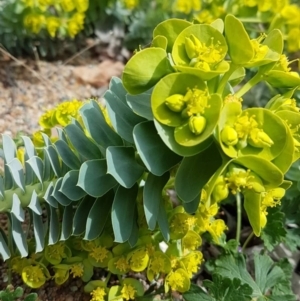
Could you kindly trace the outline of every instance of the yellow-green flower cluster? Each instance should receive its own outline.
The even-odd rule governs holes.
[[[23,22],[26,29],[33,34],[39,34],[44,28],[52,38],[59,36],[63,37],[67,35],[73,39],[79,32],[83,30],[84,26],[85,14],[89,6],[89,0],[61,0],[57,1],[53,0],[22,0],[25,7],[25,12]]]

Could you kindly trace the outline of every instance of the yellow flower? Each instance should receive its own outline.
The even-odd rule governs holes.
[[[228,229],[225,223],[222,219],[216,219],[218,220],[214,220],[210,225],[209,224],[208,231],[211,235],[215,243],[218,243],[219,239],[222,235],[224,232],[224,231]]]
[[[52,109],[47,111],[40,117],[39,122],[39,124],[42,128],[47,129],[49,129],[56,125],[53,121],[53,116],[55,115],[56,109]]]
[[[186,234],[182,239],[182,245],[185,250],[195,250],[202,244],[202,240],[200,236],[195,231],[189,230]]]
[[[93,258],[98,262],[102,262],[107,258],[108,258],[109,251],[105,248],[101,246],[97,246],[99,247],[93,247],[89,255]]]
[[[79,277],[83,276],[84,272],[84,265],[81,263],[76,263],[71,266],[71,273],[73,274],[73,278],[78,277]]]
[[[90,294],[91,294],[92,298],[90,301],[104,301],[104,297],[106,296],[105,288],[101,287],[97,287],[97,288],[93,290]]]
[[[74,3],[75,1],[75,6],[77,11],[81,13],[85,12],[85,10],[86,12],[89,6],[89,0],[75,0]]]
[[[188,291],[190,287],[190,278],[188,274],[183,268],[180,268],[176,270],[171,272],[170,272],[166,278],[166,284],[170,286],[172,290],[177,291],[181,293]]]
[[[75,5],[73,1],[74,0],[61,0],[60,3],[60,4],[62,8],[65,12],[70,12],[74,10],[75,9]]]
[[[169,273],[171,270],[171,261],[167,255],[160,251],[156,251],[151,258],[149,264],[147,272],[147,277],[149,281],[152,281],[154,278],[155,277],[161,273]]]
[[[82,102],[77,100],[72,100],[74,101],[67,101],[62,103],[57,106],[55,113],[55,118],[60,125],[65,126],[70,123],[72,117],[76,119],[79,118],[79,109],[82,105],[83,104]]]
[[[19,147],[17,150],[17,157],[23,166],[24,166],[25,162],[25,152],[26,152],[24,147]]]
[[[114,262],[115,267],[122,272],[126,273],[129,269],[130,267],[125,256],[121,256],[119,259]]]
[[[300,25],[300,7],[295,4],[291,4],[293,5],[288,5],[283,8],[280,13],[283,18],[285,19],[285,23],[291,25],[296,26]]]
[[[70,37],[73,38],[83,29],[84,22],[85,16],[84,14],[77,12],[79,13],[75,13],[72,17],[67,23],[67,30]]]
[[[45,17],[42,15],[37,14],[33,13],[29,13],[31,14],[26,15],[24,19],[24,26],[33,33],[36,34],[38,34],[44,25],[45,23]]]
[[[149,261],[149,256],[147,251],[146,248],[141,248],[136,250],[135,250],[130,253],[129,254],[127,258],[128,261],[131,269],[136,272],[140,272],[146,269],[147,266]]]
[[[192,275],[198,271],[199,267],[203,260],[203,256],[202,252],[198,251],[194,251],[189,254],[181,259],[181,261],[183,264],[190,278],[192,277]]]
[[[67,281],[69,277],[69,267],[66,265],[59,265],[64,267],[59,268],[61,267],[54,266],[53,268],[55,272],[54,276],[54,280],[57,285],[61,285]]]
[[[45,284],[45,283],[47,279],[44,273],[44,271],[42,267],[38,264],[36,265],[32,265],[24,267],[22,271],[22,279],[26,285],[27,285],[32,288],[38,288]]]
[[[46,20],[46,26],[49,33],[51,37],[55,37],[57,31],[60,26],[60,19],[56,17],[48,17]]]
[[[124,284],[122,290],[121,289],[122,297],[126,300],[134,300],[136,292],[137,292],[134,288],[134,287],[129,284]]]
[[[53,245],[50,245],[46,246],[45,251],[45,256],[48,261],[52,264],[57,264],[61,262],[61,260],[67,256],[66,253],[66,249],[68,248],[63,241],[58,243]],[[70,253],[70,252],[71,251],[67,252]]]
[[[290,29],[287,36],[287,47],[289,52],[295,52],[299,50],[300,48],[300,24],[299,27],[295,27]]]
[[[199,135],[203,133],[205,129],[207,121],[206,122],[206,118],[200,115],[195,115],[197,116],[191,116],[189,119],[189,123],[188,123],[190,131],[194,134],[197,135]]]
[[[27,266],[30,265],[30,260],[27,258],[22,258],[19,256],[15,257],[14,256],[11,260],[11,267],[13,271],[19,274],[21,274],[23,269]]]
[[[131,10],[135,8],[139,5],[139,0],[123,0],[122,3],[124,7]]]
[[[180,12],[186,14],[192,13],[190,12],[192,11],[199,11],[201,8],[201,0],[188,0],[190,1],[182,0],[177,0],[175,4],[175,11]]]

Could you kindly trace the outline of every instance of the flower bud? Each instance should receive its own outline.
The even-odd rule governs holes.
[[[202,116],[191,116],[189,120],[189,128],[193,134],[194,133],[196,135],[200,135],[204,130],[206,126],[206,119]]]
[[[204,71],[210,71],[211,69],[208,63],[203,61],[201,61],[197,62],[194,66],[196,68],[202,69]]]
[[[238,142],[238,135],[235,129],[227,125],[223,128],[223,129],[221,133],[221,138],[222,142],[228,146],[232,146],[237,144]]]
[[[271,190],[271,194],[274,199],[278,199],[279,200],[284,197],[285,193],[285,189],[280,187],[276,188]]]
[[[199,39],[197,38],[192,34],[191,33],[190,37],[185,37],[185,49],[187,54],[190,60],[196,57],[198,52],[198,49],[196,48],[202,47],[202,45]]]
[[[255,173],[251,171],[249,174],[248,183],[248,189],[253,189],[255,192],[260,193],[265,191],[265,186],[264,188],[263,182],[259,176]]]
[[[214,188],[213,189],[212,193],[212,197],[215,202],[219,202],[227,198],[229,194],[229,190],[226,182],[224,178],[224,176],[219,176],[217,180]]]
[[[274,143],[270,137],[262,130],[257,128],[253,128],[255,129],[252,129],[249,135],[248,140],[249,144],[254,147],[261,148],[267,147],[271,147]]]
[[[166,99],[165,103],[168,107],[168,108],[174,112],[181,112],[183,109],[185,105],[184,99],[183,101],[184,96],[180,94],[175,94],[173,95],[172,95],[167,98]]]

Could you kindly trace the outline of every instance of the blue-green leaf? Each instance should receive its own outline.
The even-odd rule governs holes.
[[[40,158],[36,156],[32,156],[27,162],[31,167],[34,173],[41,184],[43,185],[43,180],[44,168],[44,164],[41,158]]]
[[[51,196],[53,196],[60,204],[64,206],[69,206],[67,205],[71,204],[72,200],[67,197],[66,195],[61,192],[61,188],[63,180],[63,178],[59,178],[56,182],[52,193]]]
[[[27,257],[28,253],[28,247],[26,237],[21,224],[19,220],[12,214],[11,216],[12,230],[12,236],[18,250],[19,250],[21,257]]]
[[[99,197],[103,195],[116,185],[117,183],[113,176],[107,173],[107,164],[105,159],[100,159],[96,160],[92,160],[84,162],[81,167],[79,173],[78,181],[77,185],[80,187],[88,194],[95,197]]]
[[[74,216],[73,223],[73,235],[80,235],[85,232],[86,227],[86,223],[88,215],[96,199],[90,196],[88,194],[80,203],[77,208]]]
[[[166,173],[159,177],[149,173],[149,174],[146,180],[145,185],[143,192],[144,209],[145,213],[146,220],[148,224],[149,229],[153,231],[155,229],[159,213],[160,205],[162,201],[162,191],[169,179],[169,173]]]
[[[113,195],[112,190],[105,195],[97,199],[94,203],[88,215],[86,223],[86,230],[84,239],[91,240],[92,240],[100,236],[110,215],[110,211],[112,206],[113,200]]]
[[[61,192],[72,201],[77,201],[79,200],[86,195],[86,193],[81,187],[77,186],[79,174],[79,170],[72,170],[65,174],[60,188],[60,192]]]
[[[8,162],[7,165],[9,167],[11,175],[16,185],[21,189],[24,194],[25,192],[25,180],[23,167],[20,161],[16,158],[15,158]]]
[[[58,208],[58,204],[56,200],[52,195],[52,193],[54,189],[54,186],[52,181],[47,188],[46,192],[45,193],[43,198],[45,199],[45,200],[51,207]]]
[[[115,197],[113,202],[111,216],[113,229],[116,242],[122,243],[128,240],[131,236],[134,219],[134,215],[136,204],[136,200],[138,192],[138,187],[139,186],[135,185],[129,189],[123,188],[125,187],[120,186],[116,192]]]
[[[48,214],[50,213],[49,232],[48,244],[50,245],[54,244],[59,240],[59,236],[60,226],[58,212],[55,207],[49,206],[48,205],[49,209]]]
[[[139,95],[134,95],[128,94],[126,95],[126,99],[129,106],[136,114],[145,118],[149,120],[153,120],[153,115],[151,107],[151,101],[152,89],[149,90]]]
[[[144,168],[136,162],[135,157],[135,150],[131,147],[116,147],[112,146],[107,148],[106,153],[108,173],[110,173],[119,183],[121,185],[126,188],[130,188],[137,182],[144,172]]]
[[[104,96],[105,101],[106,99],[106,104],[109,116],[112,124],[117,133],[125,140],[133,144],[133,139],[132,132],[135,125],[145,120],[145,119],[133,113],[133,111],[129,108],[127,104],[120,100],[112,91],[108,90]]]
[[[167,214],[163,204],[163,202],[160,202],[159,214],[158,215],[157,221],[161,232],[163,236],[165,241],[168,242],[170,238],[170,232],[169,227]]]
[[[11,212],[20,222],[24,222],[25,217],[25,213],[23,209],[19,198],[17,194],[15,192],[13,195],[13,198]]]
[[[221,166],[222,160],[216,147],[213,143],[211,146],[202,152],[192,157],[188,157],[184,158],[177,172],[175,180],[175,189],[178,195],[183,202],[190,202],[194,200],[199,196],[199,201],[201,191],[204,186],[217,169]]]
[[[100,150],[90,139],[86,137],[84,133],[79,127],[74,124],[70,124],[65,127],[65,130],[67,134],[67,135],[74,147],[84,158],[90,160],[90,159],[94,159],[101,158],[102,156]]]
[[[90,101],[90,102],[84,105],[80,110],[84,125],[90,134],[93,139],[100,145],[105,148],[109,146],[116,146],[123,145],[123,142],[120,136],[114,131],[111,128],[107,123],[101,110],[98,103],[94,101]]]
[[[160,176],[173,167],[181,160],[181,157],[176,154],[166,147],[166,146],[157,133],[157,131],[152,121],[148,121],[139,124],[135,126],[133,133],[134,138],[136,147],[141,158],[143,162],[146,166],[149,171],[155,175]]]
[[[66,165],[72,169],[76,169],[75,170],[80,168],[80,162],[78,158],[70,148],[68,144],[65,141],[61,140],[57,140],[55,143],[56,148],[58,153],[62,160]]]
[[[35,242],[35,253],[40,252],[44,249],[45,241],[45,233],[44,226],[42,220],[42,216],[37,214],[36,213],[36,212],[32,210],[32,214],[33,226]]]
[[[73,205],[71,204],[64,208],[62,223],[62,229],[61,234],[60,241],[64,241],[68,239],[71,235],[72,234],[72,230],[73,222],[72,224],[73,214]]]

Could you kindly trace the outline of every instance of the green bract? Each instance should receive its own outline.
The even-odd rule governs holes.
[[[229,64],[223,60],[227,52],[227,46],[224,36],[216,29],[209,25],[196,24],[188,27],[179,34],[174,43],[172,51],[172,57],[175,64],[174,68],[179,71],[189,74],[193,74],[204,80],[209,80],[229,70]]]

